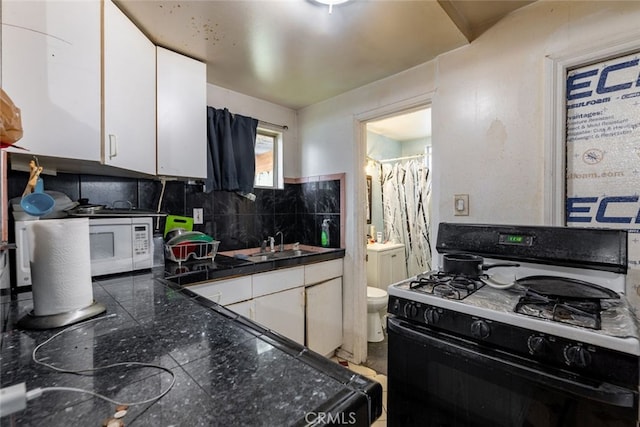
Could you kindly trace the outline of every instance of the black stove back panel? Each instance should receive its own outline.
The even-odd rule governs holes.
[[[436,248],[439,253],[470,253],[491,258],[533,263],[590,269],[622,273],[627,273],[627,230],[567,227],[502,225],[448,223],[439,223]]]

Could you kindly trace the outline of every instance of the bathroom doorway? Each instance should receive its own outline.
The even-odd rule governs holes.
[[[431,269],[430,221],[431,201],[431,106],[421,105],[366,121],[363,126],[366,130],[365,144],[366,208],[368,242],[377,241],[380,234],[383,242],[399,243],[405,245],[406,278]],[[365,365],[375,371],[386,375],[387,353],[387,340],[385,331],[383,340],[379,342],[368,342]]]
[[[375,240],[381,235],[384,242],[403,243],[405,248],[408,277],[430,270],[431,266],[430,228],[431,184],[431,108],[423,106],[391,116],[367,122],[366,129],[367,223],[368,231],[371,238]]]

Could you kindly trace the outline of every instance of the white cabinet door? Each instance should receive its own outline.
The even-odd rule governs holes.
[[[390,261],[389,259],[390,270],[390,284],[399,282],[407,278],[407,272],[405,254],[405,248],[399,248],[389,252]]]
[[[156,175],[156,86],[156,46],[109,0],[104,0],[103,66],[104,70],[103,83],[104,88],[103,99],[104,128],[103,133],[103,162],[108,165],[152,175]]]
[[[99,1],[70,2],[26,1],[2,1],[2,87],[21,110],[24,137],[16,144],[31,150],[28,154],[95,161],[100,161],[100,77],[101,73],[100,42],[101,7]],[[12,147],[11,152],[26,153]]]
[[[327,356],[331,355],[334,351],[342,345],[342,278],[337,278],[326,282],[312,286],[306,288],[306,346],[320,354]]]
[[[206,64],[163,48],[157,46],[157,175],[199,178],[206,178],[207,156]]]
[[[304,344],[305,330],[304,287],[300,287],[276,293],[263,296],[253,300],[254,306],[254,320],[267,328],[279,333],[301,344]]]
[[[376,244],[377,246],[373,248],[367,248],[367,285],[372,287],[385,288],[389,285],[405,279],[407,276],[406,264],[404,250],[404,246],[397,244],[390,244],[384,245]]]

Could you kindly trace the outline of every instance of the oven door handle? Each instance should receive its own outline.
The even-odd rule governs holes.
[[[465,360],[474,360],[480,364],[495,363],[503,370],[509,374],[515,375],[545,386],[561,390],[582,398],[624,408],[633,408],[636,399],[635,392],[629,389],[612,384],[603,382],[596,386],[577,381],[559,372],[553,374],[542,371],[532,366],[528,366],[506,354],[484,348],[480,350],[467,345],[456,337],[452,337],[443,333],[434,332],[417,325],[409,324],[402,320],[389,318],[388,327],[390,333],[399,333],[412,339],[436,348],[449,354],[459,355]]]

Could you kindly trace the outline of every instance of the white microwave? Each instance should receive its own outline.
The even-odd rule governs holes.
[[[122,218],[102,218],[89,220],[91,272],[92,277],[151,268],[153,260],[153,240],[152,217],[124,217]],[[15,221],[16,259],[16,286],[31,285],[30,252],[28,242],[28,227],[36,221]]]

